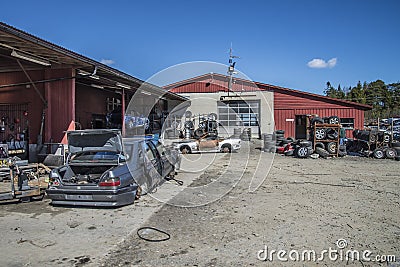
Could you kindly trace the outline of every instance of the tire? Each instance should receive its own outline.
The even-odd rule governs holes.
[[[294,142],[295,141],[293,137],[289,137],[285,139],[288,140],[290,142]]]
[[[316,124],[323,124],[324,122],[324,120],[323,119],[319,117],[316,117],[312,119],[311,122],[311,126],[314,126]]]
[[[325,149],[325,144],[322,142],[316,142],[315,147],[317,148],[318,147],[324,149]]]
[[[185,117],[188,118],[192,117],[192,112],[188,110],[185,112]]]
[[[276,130],[275,133],[276,135],[280,135],[284,136],[285,131],[283,130]]]
[[[385,153],[382,149],[378,148],[374,150],[373,153],[374,158],[379,159],[381,159],[385,158]]]
[[[385,150],[385,154],[386,158],[391,159],[393,159],[398,155],[396,150],[392,148],[388,148]]]
[[[329,156],[329,152],[322,148],[318,147],[317,146],[315,152],[321,156],[319,157],[321,157],[325,158]]]
[[[221,148],[221,152],[226,153],[231,153],[232,151],[231,145],[227,144],[224,144]]]
[[[318,140],[322,140],[326,138],[326,133],[325,129],[319,128],[320,129],[316,129],[315,132],[315,138]]]
[[[198,138],[199,138],[204,135],[205,131],[204,133],[204,130],[199,128],[200,129],[196,129],[194,133],[195,137]]]
[[[383,141],[387,143],[389,143],[391,138],[391,136],[386,134],[385,134],[383,138]]]
[[[331,128],[329,128],[326,130],[327,138],[331,140],[336,140],[338,137],[338,132],[335,130]]]
[[[284,154],[286,156],[293,156],[294,154],[294,150],[287,150],[289,151],[285,151]]]
[[[395,148],[400,148],[400,142],[392,142],[392,147]]]
[[[312,146],[312,142],[310,141],[302,141],[298,144],[302,147],[311,147]]]
[[[340,122],[340,121],[339,117],[335,116],[332,116],[328,118],[328,123],[331,124],[339,124]]]
[[[209,119],[216,121],[218,118],[217,114],[215,113],[210,113],[208,116]]]
[[[191,154],[191,152],[192,152],[190,147],[186,145],[182,146],[180,148],[181,153],[184,154]]]
[[[373,131],[370,132],[369,141],[373,143],[377,141],[377,137],[378,137],[376,132],[371,132]]]
[[[326,144],[326,150],[331,154],[335,154],[337,151],[337,143],[335,142],[330,142]]]
[[[304,158],[308,157],[310,153],[309,152],[308,148],[306,147],[298,147],[295,151],[296,156],[299,158]]]
[[[395,159],[396,161],[400,161],[400,156],[396,156]]]
[[[353,138],[358,139],[358,136],[359,130],[357,129],[353,131]]]
[[[286,139],[285,139],[280,142],[280,146],[283,146],[290,143],[290,141]]]

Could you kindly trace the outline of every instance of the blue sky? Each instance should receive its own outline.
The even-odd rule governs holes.
[[[141,79],[146,80],[158,72],[173,65],[193,61],[210,61],[224,64],[228,63],[229,48],[232,42],[235,54],[241,57],[237,62],[236,68],[255,81],[322,94],[328,80],[334,86],[341,85],[341,87],[355,86],[358,81],[373,81],[380,79],[387,83],[400,82],[400,15],[400,0],[345,0],[325,1],[319,0],[213,1],[130,1],[126,0],[104,1],[84,0],[56,1],[5,1],[1,6],[0,20],[39,37],[99,61],[104,60],[113,67]]]

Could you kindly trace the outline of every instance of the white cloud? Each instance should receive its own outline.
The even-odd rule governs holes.
[[[113,60],[109,59],[102,59],[100,62],[103,64],[107,65],[111,65],[115,63]]]
[[[319,58],[315,58],[307,63],[308,67],[313,68],[332,68],[336,66],[337,62],[337,58],[333,58],[327,61],[327,62],[324,60]]]

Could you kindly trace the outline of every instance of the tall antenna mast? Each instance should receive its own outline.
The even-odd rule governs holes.
[[[228,95],[229,97],[229,93],[232,89],[233,79],[233,74],[236,74],[235,70],[235,66],[236,62],[233,62],[233,59],[236,58],[241,58],[237,56],[235,56],[231,53],[233,52],[232,46],[232,42],[231,45],[229,55],[229,63],[228,72],[227,72],[229,76],[228,89]]]

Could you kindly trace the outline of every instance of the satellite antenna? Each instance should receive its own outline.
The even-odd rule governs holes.
[[[235,74],[238,72],[235,72],[235,64],[237,63],[232,60],[235,58],[241,58],[237,56],[235,56],[231,53],[233,52],[232,46],[232,42],[231,45],[229,55],[229,63],[228,72],[227,72],[229,76],[228,88],[228,92],[227,96],[229,97],[229,93],[232,89],[233,78],[233,74]]]

